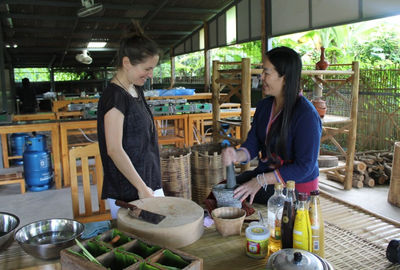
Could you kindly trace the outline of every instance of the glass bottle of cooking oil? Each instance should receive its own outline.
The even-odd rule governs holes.
[[[293,248],[302,249],[307,251],[311,251],[311,230],[308,207],[306,209],[306,203],[308,196],[306,193],[299,193],[299,199],[297,207],[295,221],[293,231]]]
[[[324,224],[321,211],[319,197],[319,190],[314,190],[316,191],[311,191],[310,196],[311,194],[310,200],[309,211],[310,221],[312,236],[312,252],[320,256],[320,257],[324,257]]]
[[[284,204],[282,218],[281,233],[282,231],[282,248],[293,248],[293,230],[295,218],[296,211],[295,206],[296,202],[295,187],[295,181],[287,181],[286,188],[287,186],[287,191],[286,198]]]
[[[283,187],[281,183],[275,183],[275,190],[274,195],[270,197],[267,204],[268,210],[268,227],[270,232],[270,236],[268,244],[268,252],[267,256],[269,256],[273,253],[281,249],[281,224],[283,208],[285,197],[283,194]]]

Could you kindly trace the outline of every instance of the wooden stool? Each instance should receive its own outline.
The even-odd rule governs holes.
[[[20,184],[21,194],[25,193],[25,181],[23,175],[23,167],[12,167],[10,168],[6,168],[0,169],[0,185],[15,184]]]

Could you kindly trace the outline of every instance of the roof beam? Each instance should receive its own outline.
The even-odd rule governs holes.
[[[66,34],[64,33],[69,33],[73,30],[70,28],[56,28],[58,29],[44,27],[40,28],[39,27],[31,28],[22,27],[20,28],[14,28],[10,30],[20,33],[61,33]],[[156,35],[186,35],[192,33],[191,31],[173,31],[165,30],[161,31],[153,30],[155,31],[150,30],[146,30],[145,33],[149,35],[151,34]],[[119,33],[114,30],[96,30],[96,34],[115,34],[117,37]],[[80,29],[79,34],[88,34],[92,33],[92,30],[88,29],[90,30],[81,30]]]
[[[151,10],[151,13],[148,12],[147,14],[143,19],[141,24],[142,28],[145,28],[151,21],[161,10],[168,2],[170,0],[165,0],[157,6],[155,10]]]
[[[23,5],[42,6],[65,7],[72,7],[81,8],[82,6],[79,1],[73,2],[62,1],[46,0],[34,0],[36,1],[28,0],[0,0],[0,4]],[[152,10],[158,7],[155,5],[131,4],[121,4],[103,3],[104,8],[106,9],[123,10],[127,10],[133,8],[137,10]],[[217,13],[220,11],[216,9],[193,8],[175,7],[164,7],[163,10],[169,12],[179,12],[196,13],[200,14],[205,13]]]
[[[32,20],[55,21],[74,21],[79,17],[75,16],[61,16],[57,15],[53,16],[49,16],[18,13],[8,14],[2,13],[0,17],[4,18],[21,19]],[[120,18],[110,17],[85,17],[83,18],[79,18],[79,21],[84,22],[96,22],[100,23],[104,22],[119,23],[130,23],[134,19],[140,20],[140,17],[129,17],[131,18],[124,17]],[[192,25],[198,25],[204,22],[200,20],[180,20],[158,19],[151,21],[155,23],[166,24]],[[151,15],[155,17],[155,13]]]

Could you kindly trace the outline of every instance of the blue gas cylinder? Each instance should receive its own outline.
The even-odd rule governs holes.
[[[50,188],[53,177],[53,173],[51,161],[51,157],[50,153],[46,148],[46,137],[43,135],[38,135],[26,138],[25,149],[23,156],[23,160],[25,179],[29,191],[39,191],[46,190]]]
[[[22,156],[25,148],[25,139],[30,135],[26,133],[14,133],[10,136],[11,144],[11,152],[12,156]],[[23,163],[23,159],[17,159],[13,161],[15,165],[22,165]]]

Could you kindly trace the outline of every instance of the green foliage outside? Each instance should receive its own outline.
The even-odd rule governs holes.
[[[326,48],[325,55],[330,64],[343,63],[350,63],[355,60],[360,62],[361,68],[366,69],[379,67],[386,68],[397,68],[400,64],[400,17],[396,17],[353,24],[345,25],[282,36],[273,38],[272,43],[273,47],[280,46],[287,46],[293,48],[301,54],[304,65],[313,65],[319,61],[321,45]],[[250,57],[252,63],[260,63],[262,58],[260,40],[210,50],[211,60],[232,61],[240,61],[242,57]],[[177,56],[175,60],[175,73],[177,77],[204,77],[204,51]],[[36,69],[15,69],[15,79],[18,83],[26,76],[32,81],[49,81],[51,76],[47,68]],[[62,70],[55,73],[55,81],[62,81],[92,79],[103,79],[102,72],[71,72]],[[171,62],[169,60],[160,63],[154,71],[154,78],[167,78],[171,76]]]

